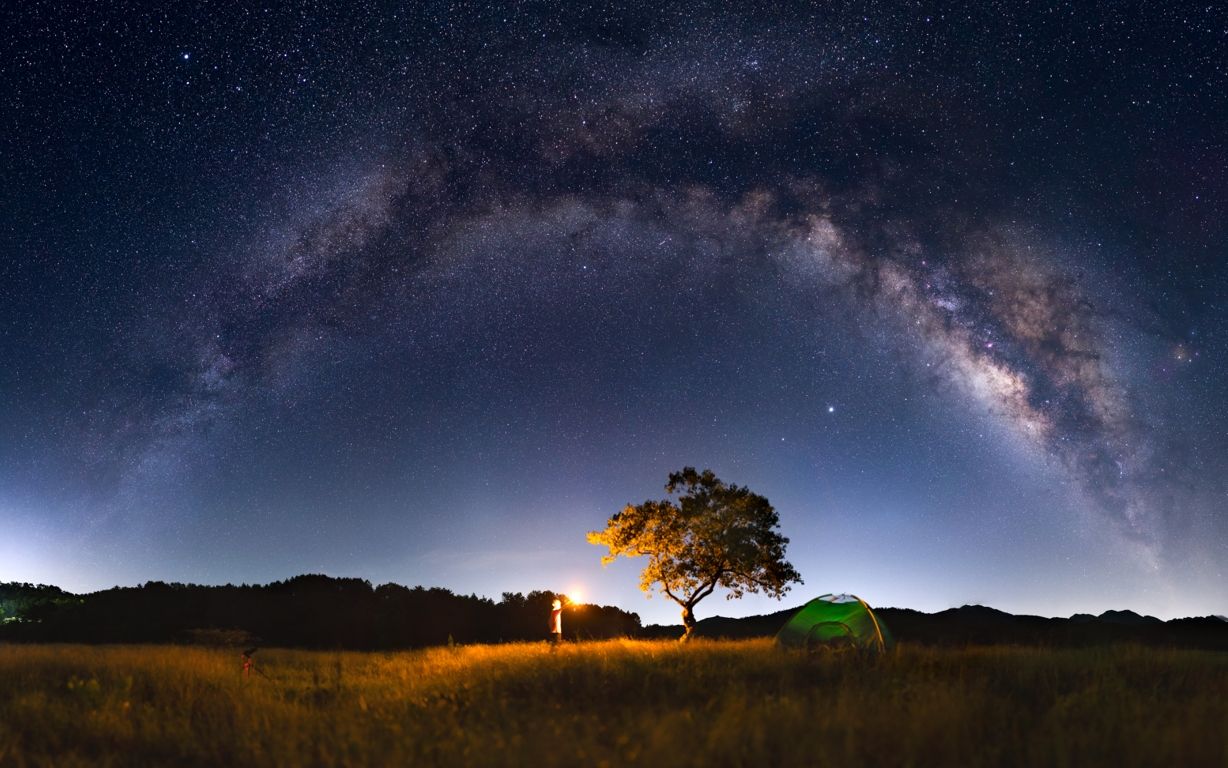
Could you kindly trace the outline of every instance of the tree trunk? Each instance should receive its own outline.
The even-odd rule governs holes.
[[[684,605],[682,611],[682,619],[684,627],[684,634],[680,639],[681,642],[686,642],[690,640],[697,624],[690,606]]]

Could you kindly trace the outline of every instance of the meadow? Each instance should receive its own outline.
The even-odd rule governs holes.
[[[779,651],[766,640],[677,642],[628,640],[565,644],[553,653],[545,643],[446,647],[393,653],[319,652],[266,649],[256,654],[261,674],[243,675],[238,651],[181,646],[0,645],[0,766],[214,765],[599,766],[639,765],[942,766],[1012,765],[1228,766],[1228,653],[1122,647],[1051,649],[1006,646],[941,649],[903,645],[881,659]]]

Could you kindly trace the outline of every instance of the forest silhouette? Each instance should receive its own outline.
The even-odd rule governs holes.
[[[368,580],[311,574],[263,585],[209,586],[152,581],[137,587],[118,587],[78,596],[48,585],[0,584],[0,640],[33,642],[259,644],[283,647],[371,650],[421,647],[454,643],[489,643],[545,639],[551,602],[564,594],[545,591],[503,594],[500,602],[474,595],[460,595],[443,588],[407,587],[390,582],[374,588]],[[571,639],[596,639],[636,635],[640,629],[639,615],[610,606],[568,605],[564,617],[565,635]]]

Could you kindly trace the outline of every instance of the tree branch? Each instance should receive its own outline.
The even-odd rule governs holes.
[[[779,588],[779,585],[765,581],[749,574],[739,573],[734,572],[738,578],[755,584],[766,589],[775,589]]]
[[[722,575],[727,572],[727,569],[722,569],[716,573],[713,577],[698,588],[688,601],[688,605],[692,607],[700,601],[710,595],[716,587]]]

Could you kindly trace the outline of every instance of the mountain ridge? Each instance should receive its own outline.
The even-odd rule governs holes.
[[[1025,644],[1074,647],[1131,643],[1150,645],[1228,650],[1228,620],[1212,615],[1164,620],[1125,609],[1104,611],[1098,615],[1079,613],[1066,617],[1046,617],[1024,614],[1016,615],[987,606],[970,604],[931,613],[905,608],[876,608],[875,612],[897,640],[926,645]],[[712,638],[736,638],[772,636],[800,606],[772,613],[741,618],[711,617],[700,620],[696,629],[696,636]],[[642,628],[641,636],[652,637],[680,636],[682,625],[653,625]]]

